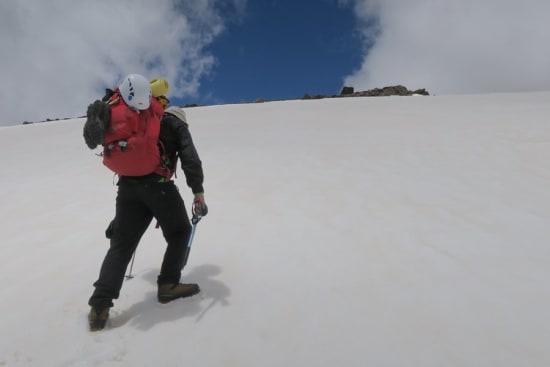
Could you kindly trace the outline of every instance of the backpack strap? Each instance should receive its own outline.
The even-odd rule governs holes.
[[[161,161],[161,164],[159,168],[155,171],[155,173],[160,175],[165,178],[163,179],[169,180],[174,172],[174,176],[176,176],[175,173],[175,169],[172,173],[170,158],[167,153],[164,144],[160,138],[159,137],[158,144]]]

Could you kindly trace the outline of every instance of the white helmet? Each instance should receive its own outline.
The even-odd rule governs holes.
[[[125,77],[119,87],[120,94],[127,105],[138,110],[145,110],[149,108],[151,100],[151,89],[149,81],[144,76],[137,74],[130,74]]]

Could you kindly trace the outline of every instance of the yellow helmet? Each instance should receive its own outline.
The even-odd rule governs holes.
[[[153,98],[154,97],[165,96],[169,91],[169,83],[164,79],[154,79],[150,81],[151,90]]]

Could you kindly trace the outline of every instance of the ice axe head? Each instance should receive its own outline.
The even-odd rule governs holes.
[[[198,201],[192,205],[192,212],[193,216],[191,221],[193,225],[195,225],[199,222],[202,217],[208,213],[208,208],[205,203]]]

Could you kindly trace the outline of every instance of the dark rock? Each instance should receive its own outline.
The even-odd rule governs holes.
[[[341,89],[340,95],[352,95],[354,93],[354,89],[353,87],[345,86]]]
[[[425,91],[427,90],[423,88],[424,89],[418,89],[413,92],[413,94],[415,94],[429,96],[429,92]]]

